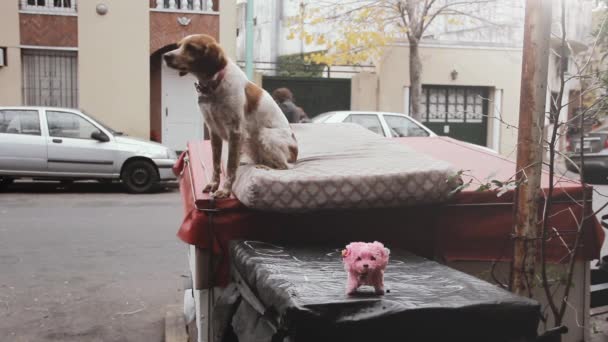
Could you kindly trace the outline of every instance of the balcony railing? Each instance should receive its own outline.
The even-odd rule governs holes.
[[[162,11],[181,12],[215,12],[213,8],[213,0],[155,0],[155,5],[154,9]]]
[[[20,0],[20,7],[21,11],[28,12],[40,13],[45,14],[68,14],[66,15],[74,14],[75,16],[77,9],[76,0]]]

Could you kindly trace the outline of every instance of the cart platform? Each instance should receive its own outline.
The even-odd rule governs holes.
[[[235,280],[243,299],[231,320],[234,331],[241,341],[248,341],[251,336],[271,341],[271,335],[289,337],[290,341],[503,341],[534,341],[540,314],[539,304],[527,298],[520,297],[474,277],[404,251],[393,249],[385,275],[386,294],[382,296],[373,295],[373,288],[362,287],[356,296],[345,295],[346,276],[339,248],[325,247],[284,247],[256,241],[241,241],[231,243],[230,252]]]
[[[250,208],[234,197],[216,201],[202,190],[212,177],[212,156],[210,142],[191,142],[173,169],[180,176],[180,191],[184,208],[184,218],[177,235],[184,242],[212,252],[217,264],[213,272],[214,284],[225,287],[229,281],[228,244],[230,240],[251,239],[278,242],[305,241],[309,243],[342,243],[346,235],[352,240],[378,240],[427,258],[448,261],[510,261],[512,252],[513,208],[514,194],[512,190],[499,197],[496,191],[476,191],[473,185],[444,202],[394,207],[379,207],[371,204],[366,208],[340,208],[317,210],[311,212],[269,211]],[[510,179],[515,169],[514,162],[488,150],[445,137],[411,137],[399,139],[393,139],[393,143],[403,144],[411,150],[423,152],[435,160],[442,161],[456,170],[470,170],[462,176],[465,183],[471,180]],[[561,176],[553,194],[549,225],[560,236],[547,242],[546,251],[547,261],[560,264],[569,251],[567,247],[573,243],[579,219],[583,215],[580,203],[585,196],[590,204],[593,191],[591,187]],[[581,260],[598,259],[605,234],[595,216],[583,224],[584,234],[579,256]],[[549,175],[543,171],[542,180],[543,194],[547,193]],[[407,158],[408,154],[404,151],[394,154],[394,159]],[[592,215],[592,206],[585,206],[585,215]],[[197,281],[198,286],[208,287],[209,281]],[[306,150],[306,139],[299,138],[302,148]],[[362,163],[361,168],[370,167]],[[245,166],[241,171],[249,170]]]

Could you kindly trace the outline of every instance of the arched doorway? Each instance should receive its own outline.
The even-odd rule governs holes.
[[[177,71],[168,68],[162,60],[162,54],[173,49],[176,45],[172,44],[156,50],[150,57],[150,77],[151,87],[150,106],[151,138],[174,150],[179,151],[185,150],[188,141],[203,140],[203,118],[198,107],[196,92],[194,86],[195,79],[192,75],[179,76]]]

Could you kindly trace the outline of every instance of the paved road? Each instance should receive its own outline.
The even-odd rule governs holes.
[[[174,189],[155,194],[143,195],[124,194],[118,186],[89,183],[58,190],[56,186],[19,185],[0,193],[0,341],[79,341],[143,341],[147,342],[162,341],[163,335],[164,306],[182,302],[183,275],[187,274],[186,247],[174,236],[182,215],[178,191]]]

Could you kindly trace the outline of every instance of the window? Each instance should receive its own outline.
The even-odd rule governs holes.
[[[30,6],[38,6],[55,7],[59,7],[70,8],[72,0],[27,0],[27,5]]]
[[[450,123],[480,123],[484,122],[485,104],[487,100],[487,88],[471,87],[454,87],[432,86],[423,86],[421,101],[421,116],[425,122]]]
[[[446,93],[445,89],[437,88],[427,89],[423,89],[423,94],[428,93],[423,98],[429,100],[423,101],[423,108],[422,110],[426,109],[425,114],[428,114],[428,121],[433,122],[443,122],[445,119],[446,107],[445,109],[446,97]]]
[[[76,0],[21,0],[22,9],[31,10],[43,10],[65,12],[70,12],[75,11],[75,4]]]
[[[23,97],[26,105],[35,106],[46,106],[76,108],[78,107],[77,65],[77,56],[76,52],[70,51],[61,51],[31,50],[23,49]]]
[[[187,11],[201,11],[199,10],[208,11],[213,11],[213,0],[173,0],[175,1],[167,0],[155,0],[156,6],[152,6],[157,8]]]
[[[390,129],[393,136],[396,137],[410,137],[414,136],[418,137],[423,136],[429,136],[429,133],[427,132],[415,123],[409,119],[405,117],[393,115],[384,115],[385,120]]]
[[[0,133],[2,133],[32,135],[41,135],[40,127],[40,123],[38,111],[32,110],[0,110]]]
[[[358,124],[372,131],[373,132],[385,136],[379,119],[377,115],[373,114],[350,114],[343,122],[350,122]]]
[[[55,7],[70,7],[71,0],[27,0],[27,4],[31,6],[44,6],[53,4],[52,5]]]
[[[99,132],[99,129],[91,123],[80,116],[72,113],[51,111],[46,111],[49,135],[53,137],[73,138],[80,139],[92,139],[91,134],[95,132]]]

